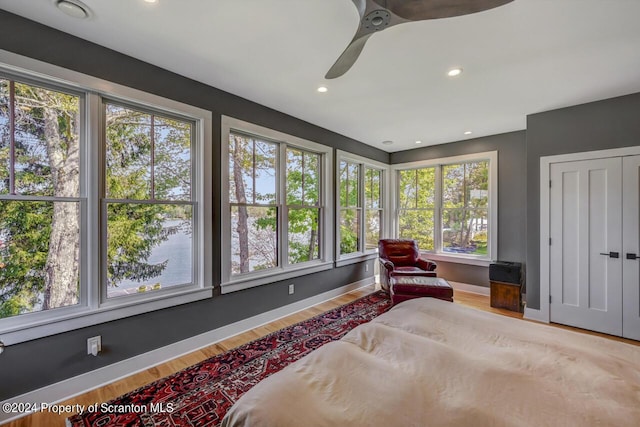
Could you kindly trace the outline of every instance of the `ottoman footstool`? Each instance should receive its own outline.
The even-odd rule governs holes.
[[[412,276],[393,276],[390,281],[390,293],[393,306],[405,300],[422,297],[432,297],[448,301],[453,302],[453,289],[449,283],[444,279],[436,277]]]

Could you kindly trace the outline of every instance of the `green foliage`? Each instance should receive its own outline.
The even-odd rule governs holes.
[[[319,178],[320,159],[319,155],[287,147],[286,200],[289,207],[288,214],[288,241],[289,245],[288,260],[290,264],[294,264],[319,258],[319,243],[318,239],[319,227],[319,203],[320,177]]]
[[[340,214],[340,253],[341,255],[353,253],[359,251],[359,217],[357,209],[345,208],[347,209],[341,209]]]
[[[109,104],[106,106],[107,126],[106,180],[107,196],[111,199],[128,199],[132,201],[121,203],[113,202],[107,204],[107,277],[110,286],[117,286],[119,282],[126,280],[142,282],[160,276],[166,268],[168,260],[155,263],[147,262],[154,248],[167,240],[169,236],[179,231],[180,226],[166,226],[165,221],[173,219],[190,219],[190,208],[179,205],[134,203],[139,200],[189,200],[190,190],[190,163],[191,125],[187,122],[162,118],[143,112]],[[190,227],[191,221],[185,221],[183,225]]]
[[[278,266],[277,251],[282,242],[278,242],[278,209],[276,205],[276,190],[279,186],[276,180],[278,175],[276,168],[279,145],[246,135],[231,133],[229,141],[229,164],[230,188],[229,199],[232,204],[232,270],[234,274],[271,268]],[[286,161],[284,178],[285,190],[283,197],[287,207],[287,215],[288,263],[294,264],[319,258],[320,196],[320,155],[295,148],[287,147],[285,154]]]
[[[380,234],[382,201],[381,186],[382,172],[376,169],[342,160],[339,165],[339,196],[341,209],[339,221],[340,233],[340,255],[354,253],[362,250],[361,243],[364,243],[364,249],[376,249]],[[361,193],[364,189],[363,200],[361,200]],[[360,226],[364,226],[364,236],[362,230]]]
[[[164,241],[172,234],[177,233],[177,227],[163,227],[166,205],[146,204],[113,203],[108,205],[107,211],[108,225],[107,265],[108,283],[116,287],[119,281],[126,280],[143,281],[160,276],[166,267],[168,260],[159,263],[151,264],[146,261],[151,254],[152,249]]]
[[[444,249],[453,251],[478,254],[487,253],[486,235],[488,204],[488,161],[473,162],[447,165],[442,166],[442,235]],[[415,239],[422,250],[434,250],[436,191],[436,167],[399,171],[399,237]]]
[[[28,196],[77,196],[68,189],[74,187],[73,174],[79,169],[72,158],[78,147],[78,128],[79,102],[76,96],[48,90],[38,87],[15,82],[15,105],[9,103],[9,80],[0,80],[0,180],[0,196],[9,193],[11,140],[10,109],[14,110],[14,184],[16,194]],[[53,218],[54,202],[0,200],[0,318],[37,310],[44,302],[45,280]],[[47,141],[45,133],[45,126],[57,132],[55,141]],[[59,172],[55,177],[52,171],[52,161],[49,157],[49,153],[56,153],[55,162]],[[66,173],[65,179],[72,184],[64,188],[58,184],[60,173]]]
[[[428,168],[399,171],[399,189],[398,193],[399,201],[399,237],[416,240],[421,250],[435,250],[434,238],[435,228],[435,196],[436,192],[435,167]]]

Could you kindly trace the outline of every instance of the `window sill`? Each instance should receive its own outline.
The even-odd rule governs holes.
[[[372,252],[370,253],[361,253],[351,254],[340,257],[335,263],[336,267],[340,267],[352,264],[363,262],[368,260],[375,259],[379,256],[377,252]]]
[[[227,282],[221,284],[221,293],[225,294],[258,286],[305,275],[322,271],[328,270],[333,268],[333,261],[329,262],[320,262],[309,265],[298,267],[294,267],[286,269],[279,269],[265,273],[261,272],[256,275],[247,276],[233,279]]]
[[[429,260],[446,262],[479,266],[485,267],[489,267],[492,261],[487,259],[457,255],[454,255],[438,253],[434,253],[422,252],[421,256]]]
[[[211,298],[213,294],[213,287],[186,290],[169,296],[151,297],[142,301],[137,301],[129,303],[121,302],[118,306],[104,307],[93,309],[86,307],[78,308],[72,312],[65,310],[56,315],[52,313],[47,319],[29,322],[22,322],[20,326],[0,331],[0,335],[5,345],[12,345],[65,332],[153,311],[174,306]]]

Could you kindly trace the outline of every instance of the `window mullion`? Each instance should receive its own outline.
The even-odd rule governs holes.
[[[150,199],[155,201],[155,115],[152,114],[150,117]]]
[[[414,206],[417,208],[419,204],[419,188],[418,177],[419,169],[416,169],[414,175],[414,182],[415,194],[415,198],[414,202],[415,202]]]
[[[435,167],[435,184],[434,228],[434,251],[437,253],[442,252],[442,216],[443,208],[442,210],[443,196],[443,181],[442,164]]]
[[[304,206],[305,202],[305,176],[306,172],[305,167],[305,160],[306,156],[304,151],[301,151],[302,162],[301,181],[301,202]]]
[[[277,227],[278,267],[285,268],[288,264],[288,210],[286,194],[286,170],[287,166],[286,155],[287,144],[280,144],[278,160],[276,169],[277,183],[278,181],[277,189],[278,193],[276,197],[278,207],[277,210]]]
[[[10,167],[9,182],[9,194],[15,195],[15,83],[12,79],[9,82],[9,119],[10,131],[9,129],[10,137],[10,156],[9,163]]]
[[[357,184],[358,194],[359,221],[358,222],[359,233],[358,246],[358,252],[365,252],[365,228],[364,226],[366,213],[365,212],[366,209],[365,204],[365,189],[364,164],[358,164],[358,180]]]
[[[395,173],[394,192],[396,196],[394,197],[395,201],[395,212],[393,213],[394,221],[396,221],[392,225],[392,231],[391,229],[392,237],[398,238],[400,230],[399,231],[400,217],[399,219],[400,211],[400,198],[401,176],[402,170],[396,170]]]
[[[106,185],[104,178],[105,162],[104,164],[105,148],[104,124],[105,114],[104,105],[99,95],[89,92],[86,97],[86,121],[86,130],[82,147],[86,157],[81,161],[84,166],[85,175],[81,175],[81,191],[80,196],[86,200],[86,215],[82,230],[86,240],[86,249],[81,273],[84,280],[81,284],[87,295],[87,305],[92,308],[97,308],[106,298],[106,286],[102,286],[103,280],[101,272],[103,264],[101,254],[107,248],[101,246],[105,239],[102,226],[102,199],[105,194]]]
[[[251,203],[254,204],[256,203],[256,140],[252,138],[252,186]]]

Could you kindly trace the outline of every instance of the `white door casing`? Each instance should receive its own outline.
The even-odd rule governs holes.
[[[640,256],[640,156],[629,156],[623,158],[623,228],[624,232],[622,252],[621,256],[623,265],[623,305],[622,309],[623,319],[623,337],[640,340],[640,258],[633,259],[633,255]]]
[[[550,321],[616,335],[622,335],[622,318],[620,314],[622,302],[622,214],[620,209],[622,202],[621,174],[622,164],[621,158],[597,159],[556,163],[550,164],[550,230],[551,244],[549,249]]]

